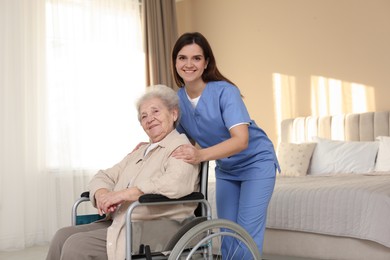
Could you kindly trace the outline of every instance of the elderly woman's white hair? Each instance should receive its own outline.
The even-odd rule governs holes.
[[[157,85],[154,85],[147,88],[147,92],[140,97],[136,103],[136,107],[138,112],[138,118],[139,122],[141,120],[140,115],[140,106],[147,100],[154,98],[159,98],[168,109],[170,111],[177,109],[178,113],[178,117],[176,121],[174,122],[174,126],[176,127],[180,119],[181,114],[180,111],[179,103],[179,99],[176,92],[171,88],[170,88],[165,85],[159,85],[161,84]]]

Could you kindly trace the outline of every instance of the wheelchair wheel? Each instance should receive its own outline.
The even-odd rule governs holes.
[[[222,219],[213,219],[201,223],[195,226],[185,233],[177,243],[171,252],[168,259],[171,260],[180,260],[184,259],[188,260],[193,259],[205,259],[209,260],[214,259],[222,259],[221,246],[220,246],[223,241],[231,247],[223,255],[224,260],[240,259],[251,260],[249,259],[260,260],[261,256],[256,244],[247,231],[237,224],[231,221]],[[241,250],[246,247],[247,250]]]
[[[207,221],[207,218],[205,217],[196,217],[186,224],[180,229],[178,231],[170,240],[166,246],[164,251],[171,251],[178,242],[182,236],[192,228],[202,222]]]

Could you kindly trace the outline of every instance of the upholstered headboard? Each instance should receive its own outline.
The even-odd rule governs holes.
[[[317,117],[313,116],[296,118],[283,120],[281,124],[281,142],[295,143],[310,142],[314,136],[335,140],[352,141],[373,141],[378,136],[390,136],[390,112],[386,111],[387,112],[372,112],[348,114],[329,116],[323,116]]]

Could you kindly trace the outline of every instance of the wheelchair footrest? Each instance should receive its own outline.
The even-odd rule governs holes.
[[[132,255],[132,259],[137,259],[152,260],[157,259],[155,260],[162,259],[167,259],[167,256],[166,256],[160,252],[151,252],[150,246],[148,245],[141,244],[139,248],[139,253],[136,255]]]

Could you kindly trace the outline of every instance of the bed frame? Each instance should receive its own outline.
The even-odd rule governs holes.
[[[281,124],[281,142],[298,143],[312,141],[312,137],[315,136],[334,140],[355,141],[373,141],[378,136],[390,136],[390,112],[385,112],[369,112],[357,114],[348,114],[329,116],[324,116],[318,117],[314,116],[293,118],[293,119],[284,119]]]
[[[345,237],[341,237],[311,233],[267,228],[265,233],[264,250],[264,255],[278,255],[320,259],[367,260],[386,260],[390,259],[390,248],[384,246],[378,243],[366,240]],[[334,116],[312,117],[302,117],[284,120],[281,125],[281,142],[289,142],[298,143],[311,141],[313,136],[317,136],[334,140],[357,141],[373,141],[378,136],[390,136],[390,112],[367,112],[368,113],[338,115]]]

